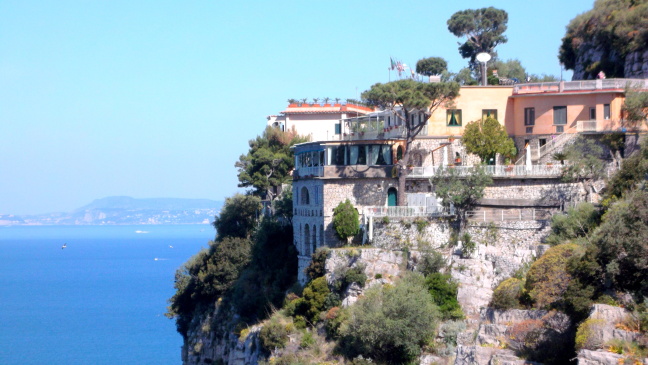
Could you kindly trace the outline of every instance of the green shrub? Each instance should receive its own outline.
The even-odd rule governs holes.
[[[384,224],[389,224],[390,222],[390,218],[387,216],[385,216],[381,218],[381,222]]]
[[[336,340],[340,337],[340,329],[341,325],[349,319],[349,311],[345,308],[341,308],[336,306],[328,310],[325,316],[325,327],[328,338]]]
[[[427,288],[438,308],[441,314],[444,319],[460,319],[464,317],[462,310],[457,300],[458,285],[449,274],[433,273],[424,278]]]
[[[340,328],[341,339],[339,343],[344,353],[347,358],[354,358],[361,355],[382,363],[402,364],[411,362],[418,357],[421,351],[421,347],[425,345],[433,338],[439,314],[426,287],[423,276],[413,273],[394,283],[393,287],[387,286],[383,287],[378,286],[368,289],[355,305],[349,308],[350,313],[349,318]]]
[[[466,258],[471,256],[474,252],[476,248],[476,242],[472,240],[472,236],[468,233],[466,232],[461,236],[462,246],[462,257]]]
[[[352,267],[344,267],[340,269],[336,270],[335,275],[338,278],[333,285],[336,292],[340,294],[344,293],[349,286],[353,283],[357,283],[361,288],[366,284],[367,277],[364,271],[366,266],[363,264],[359,264]]]
[[[416,226],[418,233],[423,233],[424,229],[428,227],[430,223],[425,219],[419,217],[414,220],[414,223]]]
[[[306,320],[312,324],[318,323],[320,311],[321,312],[326,309],[326,301],[330,293],[325,277],[321,277],[312,281],[304,288],[303,297],[295,300],[292,306],[294,309],[292,315],[296,317],[299,316],[303,316]]]
[[[546,251],[543,256],[533,263],[528,272],[525,287],[536,308],[545,308],[561,299],[567,288],[572,278],[567,269],[568,260],[574,255],[579,246],[574,244],[563,244],[553,247]]]
[[[359,222],[359,213],[347,198],[345,201],[340,203],[333,211],[333,227],[335,231],[340,239],[349,242],[354,236],[358,234],[360,229]]]
[[[551,245],[557,245],[580,237],[584,237],[590,234],[600,221],[600,212],[590,203],[581,203],[576,206],[568,209],[567,214],[557,214],[552,217],[551,228],[551,232],[545,241]]]
[[[273,318],[265,324],[261,330],[259,334],[259,340],[260,338],[262,348],[268,353],[272,351],[276,348],[284,348],[288,340],[288,332],[285,325],[278,319]]]
[[[306,269],[306,273],[310,280],[313,280],[317,278],[325,275],[325,265],[326,261],[330,254],[330,249],[323,247],[317,249],[315,253],[313,253],[312,258],[310,263]]]
[[[590,318],[580,324],[577,330],[576,335],[576,350],[585,349],[594,350],[602,347],[603,345],[601,338],[598,334],[606,324],[604,320],[600,319],[596,319]]]
[[[440,272],[445,266],[445,260],[442,254],[436,251],[430,251],[424,253],[420,258],[416,266],[416,270],[426,276],[433,273]]]
[[[489,305],[490,306],[497,309],[515,309],[520,308],[520,298],[523,292],[523,282],[516,278],[509,278],[500,283],[493,293],[491,301]]]
[[[310,331],[306,330],[303,333],[302,338],[300,342],[300,346],[299,347],[303,349],[312,347],[316,342],[315,339]]]

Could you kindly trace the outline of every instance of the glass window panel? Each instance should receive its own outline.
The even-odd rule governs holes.
[[[567,107],[565,106],[555,106],[554,108],[553,106],[554,118],[554,125],[563,125],[567,124]]]

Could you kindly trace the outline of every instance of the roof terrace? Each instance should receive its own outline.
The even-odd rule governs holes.
[[[553,93],[570,93],[608,91],[616,91],[623,92],[628,87],[636,88],[644,90],[648,90],[648,79],[598,79],[596,80],[562,81],[556,82],[531,83],[514,85],[513,94],[514,95]]]

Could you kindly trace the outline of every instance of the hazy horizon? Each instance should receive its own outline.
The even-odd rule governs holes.
[[[249,148],[246,142],[262,132],[268,115],[277,114],[286,107],[288,98],[354,98],[377,82],[388,82],[390,56],[411,66],[424,57],[441,56],[448,61],[450,71],[456,72],[468,63],[457,52],[459,39],[448,32],[446,21],[455,11],[492,6],[508,11],[508,43],[496,47],[500,59],[519,59],[529,73],[561,75],[557,52],[569,20],[593,7],[593,0],[529,2],[491,1],[435,2],[431,1],[317,2],[221,2],[123,1],[99,2],[59,1],[26,2],[9,0],[0,3],[0,39],[3,45],[0,60],[0,213],[21,215],[71,211],[98,198],[111,196],[199,198],[221,200],[238,191],[234,162]],[[571,78],[571,72],[563,72],[564,79]]]

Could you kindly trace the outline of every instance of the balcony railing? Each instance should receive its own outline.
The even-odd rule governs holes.
[[[363,212],[366,217],[424,217],[445,216],[452,215],[453,211],[448,211],[441,207],[435,206],[365,206]]]
[[[494,177],[556,177],[562,175],[563,165],[496,165],[498,166],[484,166],[487,173]],[[460,176],[468,176],[472,171],[473,167],[469,166],[450,166],[443,168],[436,166],[429,166],[425,167],[413,167],[408,177],[418,178],[425,177],[432,177],[444,172],[447,169],[453,169]]]
[[[513,90],[513,94],[548,93],[546,92],[581,91],[603,90],[618,89],[625,89],[627,86],[640,89],[648,89],[648,80],[642,79],[598,79],[596,80],[564,81],[558,82],[530,83],[516,85]]]
[[[551,219],[552,211],[545,209],[524,208],[520,209],[485,209],[477,211],[471,211],[467,212],[467,219],[474,221],[488,222],[520,220],[547,220]]]
[[[324,167],[322,166],[315,166],[313,167],[298,167],[295,171],[298,177],[306,177],[310,176],[317,177],[322,177],[324,174]]]

